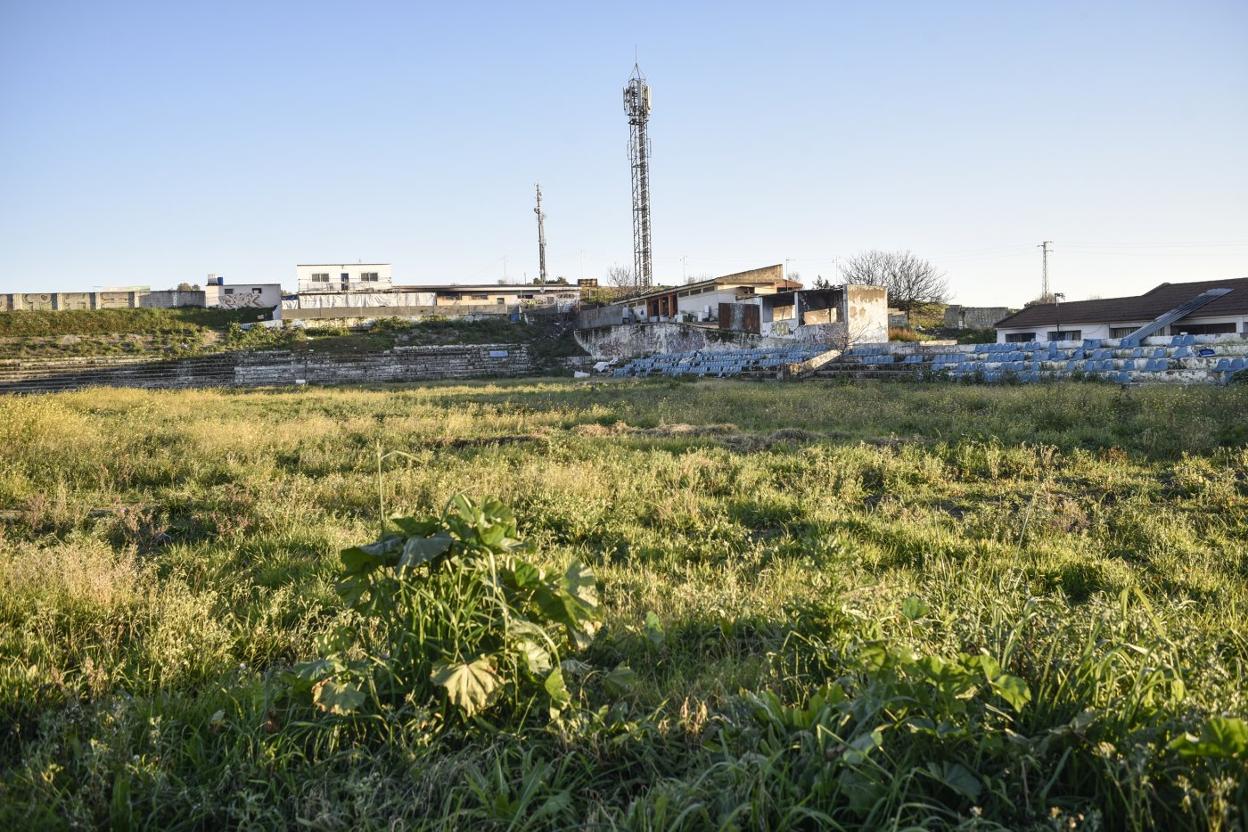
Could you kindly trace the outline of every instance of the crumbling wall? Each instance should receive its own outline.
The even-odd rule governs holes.
[[[845,322],[848,343],[871,343],[886,342],[888,338],[888,306],[887,291],[884,287],[858,284],[849,284],[844,287],[843,313],[841,319]]]
[[[397,347],[386,352],[355,355],[327,355],[279,350],[227,353],[173,361],[106,357],[0,360],[0,392],[47,392],[93,386],[160,388],[249,386],[406,382],[442,379],[518,376],[534,372],[526,344],[486,344],[409,347]]]
[[[600,307],[583,308],[577,313],[576,324],[576,329],[590,329],[607,326],[622,325],[625,321],[626,313],[630,310],[623,304],[612,304]]]
[[[972,307],[953,304],[946,307],[943,322],[944,327],[948,329],[989,329],[994,328],[995,324],[1010,314],[1012,310],[1006,307]]]
[[[582,348],[599,360],[633,357],[655,353],[684,352],[699,350],[728,350],[757,345],[766,340],[754,335],[672,322],[657,323],[641,323],[575,331],[575,338]]]
[[[153,291],[141,297],[141,305],[145,308],[160,308],[203,307],[207,304],[204,290],[179,290],[175,289]]]

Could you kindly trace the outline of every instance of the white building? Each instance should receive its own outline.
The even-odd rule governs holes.
[[[341,263],[337,264],[297,264],[297,283],[299,292],[340,292],[389,290],[392,285],[392,274],[391,265],[387,263]]]
[[[282,300],[282,286],[278,283],[256,283],[226,284],[225,279],[219,276],[212,275],[204,289],[204,306],[211,308],[238,309],[259,309],[280,308]]]
[[[1164,323],[1153,335],[1248,334],[1248,278],[1182,283],[1164,283],[1139,296],[1032,305],[996,322],[997,342],[1015,343],[1124,338],[1150,322]],[[1224,293],[1210,292],[1223,289],[1230,290]]]

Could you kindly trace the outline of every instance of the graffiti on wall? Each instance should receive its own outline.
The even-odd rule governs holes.
[[[260,309],[267,308],[272,305],[263,302],[261,293],[248,291],[243,293],[231,294],[221,294],[218,299],[218,305],[225,309]]]

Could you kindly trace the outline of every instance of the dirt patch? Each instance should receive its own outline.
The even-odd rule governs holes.
[[[502,445],[521,444],[548,441],[548,437],[541,434],[505,434],[496,436],[461,438],[450,438],[426,440],[426,444],[440,448],[457,449],[495,445]]]
[[[687,424],[663,425],[651,428],[639,428],[631,426],[621,420],[609,425],[593,423],[577,425],[571,430],[574,434],[593,437],[622,436],[639,436],[663,438],[680,437],[723,436],[739,433],[737,426],[730,424],[693,425]]]

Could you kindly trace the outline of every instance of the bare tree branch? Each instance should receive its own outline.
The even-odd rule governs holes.
[[[944,302],[948,295],[948,284],[945,275],[928,261],[918,257],[909,251],[889,252],[870,250],[851,257],[840,268],[846,283],[870,284],[887,288],[890,305],[904,310],[908,315],[916,308],[931,304]]]
[[[635,285],[632,269],[625,266],[618,265],[614,265],[606,270],[606,281],[609,285],[622,288],[631,287]]]

